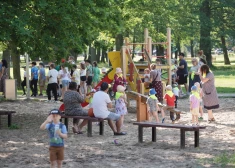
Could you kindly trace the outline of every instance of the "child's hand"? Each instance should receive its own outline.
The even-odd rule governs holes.
[[[49,115],[46,120],[48,123],[51,122],[52,122],[52,115]]]
[[[61,134],[61,130],[59,129],[57,129],[56,132],[57,135],[60,135]]]

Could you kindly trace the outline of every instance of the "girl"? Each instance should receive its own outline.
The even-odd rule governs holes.
[[[194,84],[194,87],[193,85],[191,89],[190,102],[190,111],[192,115],[192,124],[194,127],[194,125],[198,126],[198,122],[199,108],[200,100],[200,96],[197,90],[197,88]]]
[[[100,70],[97,65],[97,63],[95,60],[93,63],[93,79],[92,80],[93,84],[93,88],[96,87],[97,84],[100,80]]]
[[[116,72],[114,76],[114,82],[113,89],[114,95],[117,91],[117,86],[120,85],[125,86],[126,84],[126,80],[122,73],[122,70],[119,66],[117,69],[116,67]]]
[[[158,100],[156,96],[154,95],[157,94],[154,88],[152,88],[151,90],[150,88],[149,95],[150,95],[148,99],[147,100],[146,105],[147,103],[147,109],[148,113],[150,116],[150,122],[152,119],[153,116],[156,120],[156,122],[159,122],[158,113],[159,110],[160,112],[160,109],[158,105]]]
[[[81,92],[82,94],[86,95],[87,90],[86,85],[86,68],[85,61],[81,61],[80,65],[81,69],[80,74],[80,86]]]
[[[194,84],[197,88],[197,90],[200,96],[200,104],[199,109],[200,115],[199,120],[203,120],[203,114],[202,101],[203,94],[202,90],[200,86],[200,84],[201,83],[197,82]]]
[[[59,72],[59,77],[62,81],[62,94],[61,98],[62,97],[60,101],[63,101],[65,91],[69,90],[68,89],[69,82],[71,77],[67,67],[66,67],[63,65],[61,65],[61,70]]]
[[[123,125],[124,119],[124,115],[128,114],[127,113],[126,100],[125,88],[126,89],[124,86],[120,85],[117,86],[117,91],[115,97],[116,101],[115,110],[116,108],[116,113],[119,114],[120,114],[121,125]]]

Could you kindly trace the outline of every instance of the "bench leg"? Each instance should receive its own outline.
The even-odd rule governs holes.
[[[8,114],[8,127],[12,126],[11,125],[12,118],[12,114]]]
[[[92,121],[88,120],[88,126],[87,135],[88,137],[92,137]]]
[[[100,121],[99,126],[99,132],[100,130],[99,134],[101,135],[104,135],[104,121]]]
[[[139,125],[138,128],[138,140],[141,144],[143,141],[143,127]]]
[[[152,142],[156,142],[156,127],[152,127]]]
[[[185,148],[185,130],[181,129],[180,130],[180,138],[181,148]]]
[[[194,136],[195,144],[194,146],[196,147],[194,148],[199,147],[199,130],[198,130],[194,132]]]
[[[68,132],[68,118],[64,118],[64,123],[67,129]]]

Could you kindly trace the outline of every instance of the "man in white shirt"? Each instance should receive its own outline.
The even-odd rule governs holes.
[[[58,84],[57,86],[58,71],[54,69],[55,67],[54,63],[53,65],[52,63],[50,66],[50,69],[47,76],[48,84],[47,88],[48,102],[52,101],[51,100],[51,91],[53,92],[55,103],[57,100],[57,90]]]
[[[94,116],[98,118],[104,118],[108,119],[108,123],[111,129],[113,130],[115,136],[116,135],[126,135],[126,133],[125,132],[121,132],[121,124],[120,115],[109,111],[108,108],[112,108],[112,101],[111,101],[109,96],[107,93],[109,89],[108,83],[104,82],[101,85],[100,90],[94,94],[92,104]],[[112,120],[115,121],[116,121],[116,129],[114,126]]]

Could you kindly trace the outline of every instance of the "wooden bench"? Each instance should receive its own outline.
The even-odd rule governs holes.
[[[99,122],[99,134],[102,135],[104,134],[104,120],[106,119],[92,117],[86,116],[75,116],[61,115],[61,120],[62,118],[64,119],[64,123],[68,131],[68,122],[69,118],[78,119],[83,119],[88,120],[87,129],[87,135],[88,137],[92,137],[92,122]]]
[[[180,144],[181,148],[185,148],[185,132],[188,131],[194,131],[194,139],[195,147],[199,147],[199,131],[200,129],[204,129],[207,127],[203,126],[194,126],[170,124],[155,123],[151,122],[134,122],[133,125],[138,125],[138,140],[141,144],[143,141],[143,128],[146,127],[152,127],[152,142],[156,142],[156,127],[169,128],[181,129],[180,130]]]
[[[17,113],[14,111],[12,111],[0,110],[0,128],[1,126],[1,115],[8,115],[8,127],[12,126],[11,125],[12,119],[12,114]]]

